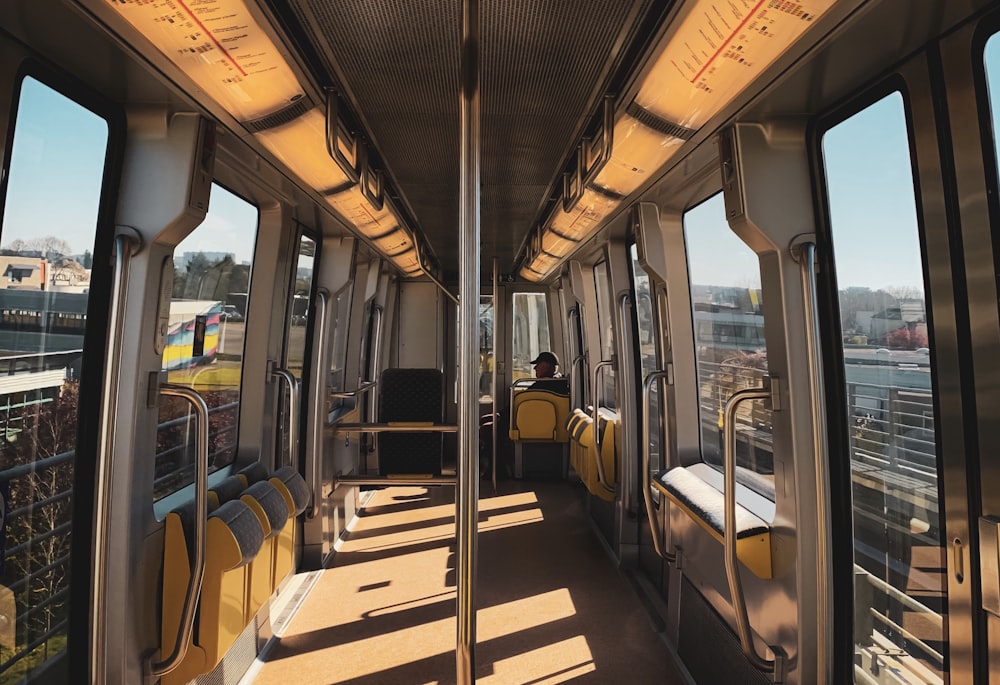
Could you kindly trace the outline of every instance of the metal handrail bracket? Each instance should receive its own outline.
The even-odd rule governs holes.
[[[664,551],[661,540],[662,534],[656,514],[652,499],[650,477],[650,440],[640,440],[642,456],[642,480],[641,484],[645,509],[651,530],[655,552],[661,558],[672,563],[676,561],[676,555],[668,552]],[[662,379],[668,377],[669,372],[665,370],[657,370],[650,373],[644,380],[642,394],[642,426],[648,431],[652,418],[650,408],[650,400],[653,386]],[[660,418],[658,413],[657,422]]]
[[[362,382],[357,389],[350,391],[341,391],[329,393],[330,398],[337,399],[347,399],[354,398],[367,392],[373,389],[377,386],[377,381],[373,381]]]
[[[735,393],[727,400],[724,410],[724,551],[726,573],[742,651],[750,663],[760,671],[773,674],[773,683],[783,683],[787,659],[779,646],[769,646],[776,658],[772,661],[764,659],[757,653],[751,630],[744,593],[740,576],[737,552],[736,497],[736,412],[739,405],[748,401],[772,399],[772,387],[743,389]]]
[[[594,450],[597,466],[599,482],[603,489],[612,494],[616,492],[616,488],[610,485],[603,466],[602,443],[599,418],[600,403],[599,398],[600,389],[599,382],[604,369],[612,366],[614,361],[604,360],[594,366],[592,391],[594,395],[592,409],[592,429],[594,433],[592,444]]]
[[[299,398],[299,383],[292,373],[286,369],[282,368],[272,368],[270,374],[273,377],[284,381],[288,389],[289,395],[289,405],[287,429],[287,433],[289,444],[289,458],[291,462],[298,443],[298,422],[299,414],[298,410]]]
[[[188,401],[194,409],[197,418],[196,427],[194,540],[190,579],[183,603],[177,636],[172,653],[160,662],[147,661],[150,676],[161,676],[177,668],[185,658],[193,636],[195,614],[200,596],[205,569],[207,516],[208,512],[208,407],[204,400],[195,390],[182,386],[166,384],[160,386],[160,395],[179,397]]]
[[[104,379],[105,395],[101,409],[101,449],[98,468],[100,475],[97,482],[98,491],[95,500],[95,552],[92,591],[92,628],[94,637],[92,641],[91,678],[92,682],[104,682],[107,678],[106,670],[105,637],[107,630],[107,597],[109,538],[112,498],[113,470],[116,429],[115,409],[119,400],[122,333],[128,287],[130,257],[142,248],[141,235],[119,234],[115,236],[115,278],[112,297],[111,325]]]

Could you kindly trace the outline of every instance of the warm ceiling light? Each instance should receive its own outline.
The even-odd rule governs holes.
[[[535,283],[545,278],[581,242],[592,236],[620,204],[659,172],[689,136],[746,89],[750,83],[787,51],[834,4],[835,0],[799,0],[790,3],[772,0],[720,3],[710,0],[698,0],[687,4],[649,73],[642,79],[637,96],[627,110],[636,109],[635,116],[622,110],[615,118],[610,141],[605,133],[611,126],[607,101],[598,135],[582,140],[571,172],[566,175],[563,189],[564,201],[559,203],[542,230],[529,244],[519,275]],[[607,154],[607,142],[611,142],[610,159]]]
[[[686,11],[641,86],[635,101],[639,106],[666,121],[690,129],[697,129],[728,104],[781,55],[786,52],[837,0],[797,0],[793,2],[766,0],[721,3],[714,0],[701,0],[685,4]]]
[[[573,251],[579,243],[579,239],[560,234],[552,230],[547,230],[542,234],[541,249],[548,253],[561,257],[566,255]]]
[[[327,201],[346,220],[367,236],[385,235],[389,230],[398,225],[398,221],[385,203],[380,210],[376,210],[362,192],[360,186],[355,185],[333,195],[327,197]]]
[[[666,163],[682,144],[683,140],[654,131],[631,116],[623,113],[615,124],[614,133],[614,143],[610,159],[597,176],[593,183],[597,186],[625,197],[635,191]]]
[[[621,202],[622,197],[610,197],[587,187],[582,196],[571,212],[565,212],[558,208],[549,224],[550,229],[579,241],[591,236],[599,225]]]
[[[325,145],[326,127],[325,116],[321,108],[313,108],[303,115],[286,124],[263,131],[254,135],[262,145],[312,188],[323,190],[341,187],[349,182],[348,177],[337,163],[328,155]]]
[[[416,274],[422,271],[419,264],[416,249],[411,249],[391,257],[390,258],[406,275],[411,276]]]
[[[534,271],[529,267],[525,266],[519,271],[519,275],[526,280],[532,282],[537,282],[542,280],[545,275]]]
[[[111,7],[156,47],[200,88],[237,120],[245,122],[268,116],[287,107],[303,97],[304,93],[291,69],[279,50],[257,22],[243,0],[218,0],[211,2],[175,0],[171,2],[126,2],[106,0]]]

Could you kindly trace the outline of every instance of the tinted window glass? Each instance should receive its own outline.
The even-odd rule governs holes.
[[[98,213],[110,132],[106,120],[29,76],[21,83],[0,234],[0,407],[0,495],[5,515],[0,540],[4,552],[0,569],[0,613],[4,618],[0,639],[0,681],[13,683],[44,676],[44,668],[66,652],[67,639],[74,470],[76,464],[80,383]],[[99,393],[90,392],[89,402],[99,401]]]
[[[942,538],[931,356],[929,352],[924,279],[907,125],[902,95],[893,93],[827,131],[822,140],[840,305],[850,455],[831,455],[850,459],[853,484],[855,587],[855,644],[862,673],[855,681],[869,683],[872,668],[892,668],[896,682],[925,683],[924,670],[943,678],[947,638],[941,611],[946,605],[946,573]]]
[[[547,299],[545,293],[515,293],[513,297],[513,344],[512,348],[513,358],[512,380],[533,376],[532,362],[541,351],[552,351],[548,326]]]
[[[174,279],[169,328],[161,364],[170,382],[194,389],[205,399],[209,409],[209,455],[211,471],[232,463],[236,456],[243,349],[248,314],[246,306],[259,210],[245,200],[214,184],[211,193],[209,211],[203,223],[184,239],[174,250]],[[163,397],[160,404],[160,427],[158,431],[154,501],[193,482],[194,478],[194,418],[189,404],[180,398]]]
[[[756,254],[732,232],[726,220],[722,195],[718,194],[684,214],[684,232],[688,261],[697,362],[702,453],[705,461],[721,469],[723,442],[722,426],[725,403],[740,389],[762,387],[767,370],[767,353],[765,341],[759,264]],[[771,434],[771,413],[762,402],[744,402],[737,412],[736,465],[742,471],[737,476],[751,488],[759,479],[748,472],[764,475],[767,481],[773,480],[773,454]],[[754,488],[769,494],[768,488]]]

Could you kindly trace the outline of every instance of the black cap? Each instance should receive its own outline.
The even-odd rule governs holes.
[[[535,365],[541,362],[548,362],[554,366],[558,366],[559,364],[558,358],[551,352],[543,351],[536,358],[530,362],[531,365]]]

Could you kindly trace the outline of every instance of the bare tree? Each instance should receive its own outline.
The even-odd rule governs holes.
[[[887,286],[884,290],[899,302],[924,299],[923,291],[919,287],[911,285],[896,285],[892,286]]]

